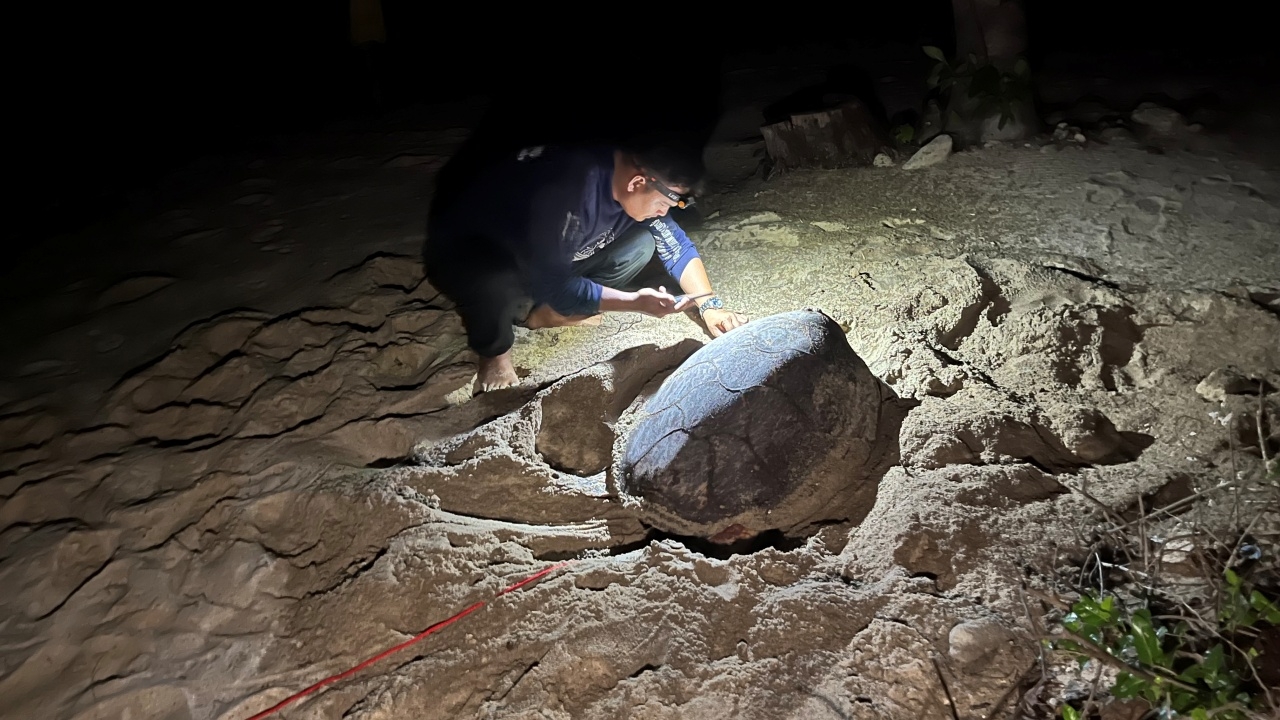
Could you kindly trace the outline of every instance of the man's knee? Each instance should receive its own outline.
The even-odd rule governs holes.
[[[634,228],[617,241],[620,245],[619,252],[619,264],[634,265],[641,267],[648,263],[656,250],[656,242],[652,233],[644,225]]]
[[[655,239],[645,226],[639,226],[624,235],[602,251],[605,255],[597,265],[586,272],[586,276],[608,287],[621,288],[639,276],[655,254],[656,248]]]

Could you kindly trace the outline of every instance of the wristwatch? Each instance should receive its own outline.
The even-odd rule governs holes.
[[[700,315],[704,314],[707,309],[724,309],[724,302],[718,296],[712,296],[701,303],[698,307],[698,311]]]

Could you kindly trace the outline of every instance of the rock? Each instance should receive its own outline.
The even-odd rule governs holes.
[[[1084,143],[1086,138],[1079,127],[1072,126],[1065,122],[1059,122],[1053,132],[1052,139],[1056,142],[1067,142]]]
[[[914,218],[885,217],[881,222],[885,227],[896,229],[909,226],[924,225],[925,223],[924,219]]]
[[[1138,127],[1148,132],[1163,136],[1176,136],[1187,130],[1187,124],[1184,118],[1176,111],[1150,102],[1139,105],[1131,114],[1130,119]]]
[[[956,129],[956,134],[961,138],[969,138],[961,142],[973,144],[994,140],[1011,142],[1030,138],[1036,134],[1040,121],[1028,107],[1016,108],[1012,117],[1006,117],[997,113],[993,116],[984,118],[978,124],[976,137],[972,137],[973,129],[962,123]]]
[[[1264,394],[1275,391],[1264,379],[1247,376],[1236,368],[1228,366],[1216,369],[1203,379],[1195,388],[1196,392],[1203,398],[1212,402],[1224,402],[1228,395],[1251,395],[1256,396],[1261,390]]]
[[[950,135],[939,135],[919,150],[901,166],[905,170],[913,170],[928,167],[942,163],[951,155],[953,148],[953,142]]]
[[[1126,128],[1117,126],[1103,129],[1099,134],[1099,138],[1105,142],[1110,143],[1119,143],[1132,142],[1133,138],[1132,133]]]
[[[1113,700],[1102,705],[1099,709],[1100,720],[1139,720],[1151,710],[1151,706],[1147,701],[1140,699],[1117,700]]]
[[[865,104],[853,97],[832,109],[793,114],[787,119],[761,127],[768,155],[776,169],[808,167],[832,168],[870,164],[878,148],[888,145],[888,139],[882,126]]]
[[[929,231],[930,237],[941,241],[948,242],[955,240],[958,235],[954,232],[934,226],[930,226]]]
[[[959,623],[951,629],[948,639],[948,654],[951,659],[962,666],[971,666],[990,657],[1004,647],[1011,639],[1010,632],[994,620],[983,619]]]
[[[873,159],[873,166],[879,168],[893,167],[895,163],[891,157],[887,154],[882,152],[877,154]]]

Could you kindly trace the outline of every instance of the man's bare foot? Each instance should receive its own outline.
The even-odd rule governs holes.
[[[480,357],[477,377],[473,389],[474,394],[492,391],[513,386],[519,382],[511,357],[510,351],[495,357]]]
[[[529,329],[536,329],[558,327],[583,326],[599,326],[602,321],[602,315],[582,315],[566,316],[562,315],[547,305],[538,305],[529,315],[522,325]]]

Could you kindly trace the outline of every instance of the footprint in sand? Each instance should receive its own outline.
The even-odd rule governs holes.
[[[273,196],[267,193],[253,193],[241,197],[234,201],[235,205],[256,206],[263,206],[272,204],[274,200]]]
[[[284,255],[285,254],[291,254],[294,248],[294,244],[290,242],[271,242],[261,245],[260,250],[263,252],[272,252]]]
[[[140,275],[127,278],[116,283],[102,292],[96,300],[93,306],[93,311],[99,311],[107,308],[134,302],[153,294],[174,283],[177,279],[172,276],[158,273]]]
[[[1177,212],[1182,203],[1158,196],[1150,196],[1139,199],[1131,207],[1136,212],[1126,212],[1122,220],[1122,228],[1131,235],[1142,235],[1150,237],[1155,237],[1161,234],[1167,226],[1169,221],[1169,213]]]
[[[110,353],[122,347],[125,341],[124,336],[117,333],[104,334],[99,330],[95,330],[89,332],[90,337],[93,338],[93,347],[95,351],[101,354]]]
[[[382,168],[401,168],[427,166],[427,169],[435,169],[443,166],[446,158],[436,155],[400,154],[383,163]]]
[[[221,229],[209,229],[191,232],[179,236],[170,241],[172,245],[179,247],[185,247],[198,244],[205,240],[218,236],[222,232]]]
[[[44,376],[48,377],[64,375],[68,374],[73,371],[72,366],[66,362],[56,359],[44,359],[31,362],[23,366],[18,372],[18,377],[27,377]]]
[[[247,189],[258,190],[262,190],[276,186],[276,181],[271,178],[258,178],[249,178],[240,182],[240,186]]]
[[[267,242],[284,230],[284,221],[279,219],[272,219],[250,231],[249,239],[253,244],[262,244]]]

